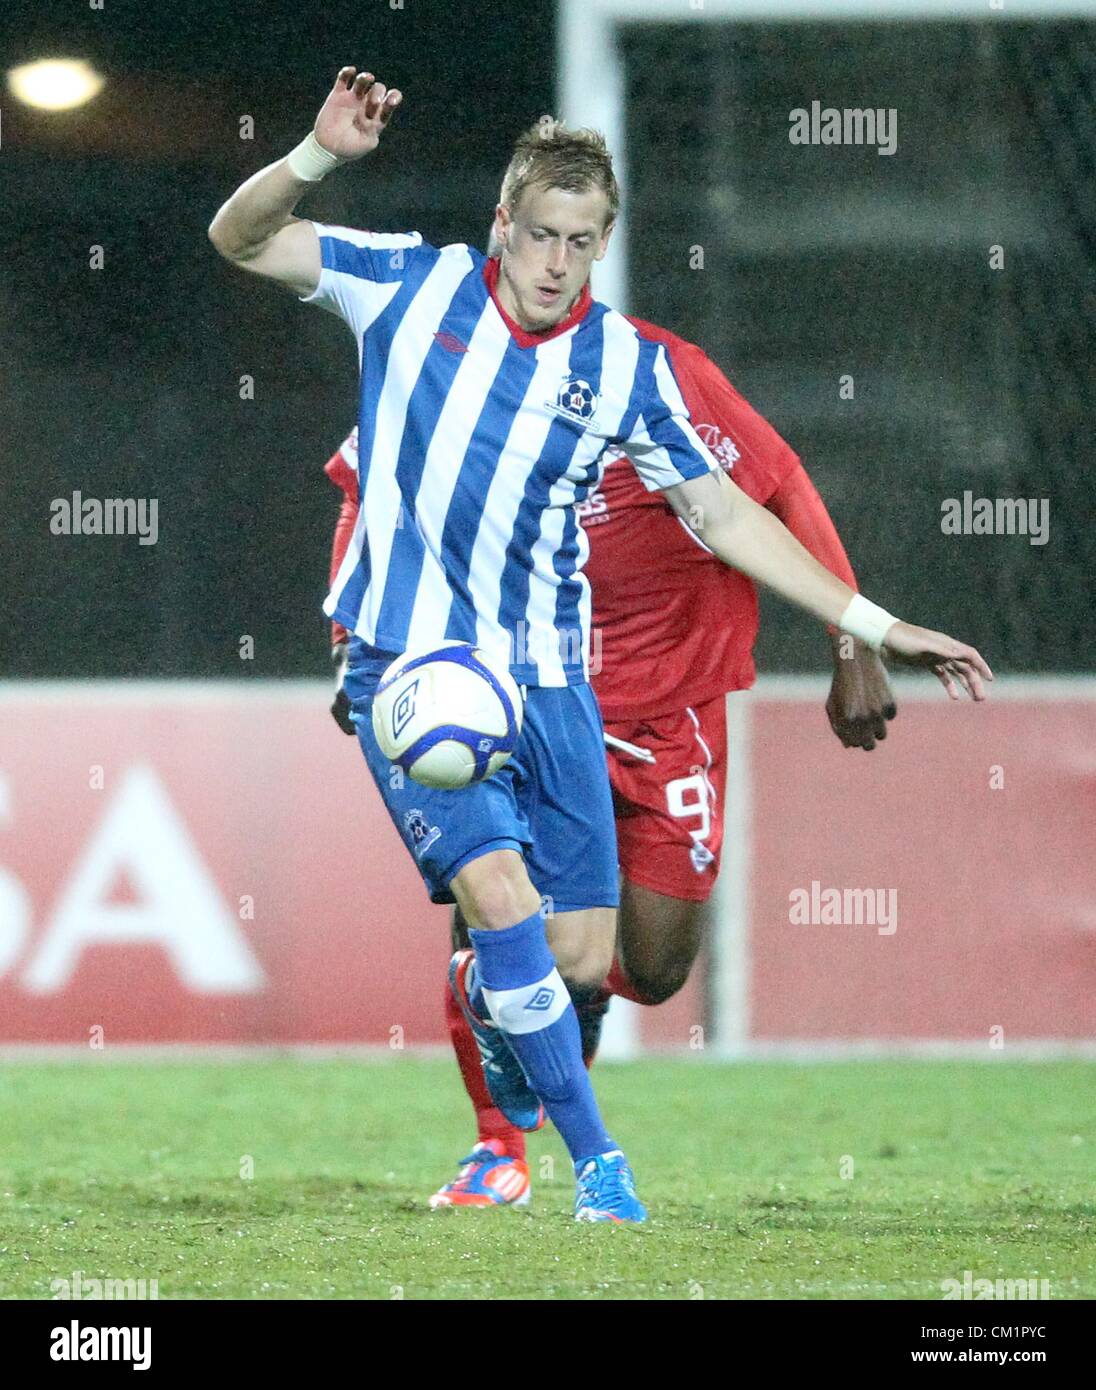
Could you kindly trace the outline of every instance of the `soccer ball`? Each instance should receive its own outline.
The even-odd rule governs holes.
[[[434,788],[456,790],[497,773],[512,754],[522,725],[522,701],[517,687],[506,666],[466,642],[448,642],[436,649],[417,655],[406,653],[386,668],[374,696],[372,711],[373,731],[382,753],[419,783]]]

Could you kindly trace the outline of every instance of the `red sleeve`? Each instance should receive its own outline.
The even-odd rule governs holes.
[[[769,499],[766,505],[813,556],[830,571],[854,589],[859,588],[843,545],[824,503],[802,465],[797,463],[795,469],[787,475],[779,488]]]
[[[356,469],[351,460],[356,458],[356,428],[325,465],[324,471],[334,484],[341,489],[344,495],[334,533],[329,578],[332,585],[344,558],[356,523],[358,508],[358,481]],[[347,641],[349,634],[343,625],[335,621],[332,625],[332,643],[336,644]]]
[[[332,585],[345,557],[357,519],[358,509],[356,502],[348,496],[343,499],[334,531],[329,579]]]
[[[357,521],[358,509],[356,500],[347,494],[343,499],[334,531],[329,579],[332,586],[344,559]],[[335,644],[349,640],[347,630],[339,622],[332,622],[332,640]]]
[[[343,451],[344,445],[334,453],[324,466],[324,471],[331,481],[357,506],[358,500],[358,480],[356,470],[347,459]]]
[[[730,471],[733,480],[756,501],[770,509],[796,538],[824,566],[856,590],[858,586],[846,553],[824,503],[795,453],[768,422],[753,409],[702,350],[681,340],[671,356],[672,364],[695,427],[710,449]]]
[[[772,426],[739,393],[716,364],[697,346],[658,326],[629,316],[643,337],[663,343],[692,423],[704,444],[745,492],[764,506],[799,463],[798,456]]]
[[[728,472],[738,486],[760,504],[766,504],[790,473],[800,466],[798,456],[778,433],[731,384],[721,370],[698,347],[688,345],[671,356],[672,365],[695,428],[703,441]]]

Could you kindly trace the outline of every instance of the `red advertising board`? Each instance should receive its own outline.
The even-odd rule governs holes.
[[[330,722],[323,688],[314,684],[71,684],[6,686],[0,704],[0,1043],[164,1042],[437,1044],[446,1040],[441,1007],[449,948],[447,909],[432,905],[380,802],[356,746]],[[744,922],[715,921],[717,956],[725,958],[730,934],[744,975],[742,1041],[977,1040],[997,1026],[1012,1038],[1096,1039],[1096,918],[1091,827],[1096,816],[1096,702],[1087,686],[1070,699],[1015,695],[975,709],[928,698],[905,702],[888,746],[869,756],[842,751],[824,728],[816,695],[748,699],[748,729],[728,795],[749,795],[749,857],[732,871],[747,876]],[[705,1017],[706,982],[698,977],[668,1006],[643,1012],[638,1036],[649,1044],[689,1047]],[[878,922],[827,921],[823,895],[832,888],[882,892]]]
[[[750,710],[750,764],[753,849],[749,898],[749,1036],[756,1040],[948,1040],[1002,1044],[1019,1039],[1096,1040],[1096,701],[1067,683],[1045,687],[999,683],[986,704],[950,703],[931,681],[913,699],[899,698],[899,716],[885,745],[868,754],[843,750],[823,729],[820,709],[797,698],[762,698]]]

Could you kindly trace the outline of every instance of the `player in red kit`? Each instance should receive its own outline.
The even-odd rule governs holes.
[[[617,960],[607,985],[612,992],[648,1005],[662,1002],[682,988],[701,943],[701,905],[709,897],[719,870],[727,764],[726,692],[750,687],[756,679],[752,651],[758,628],[758,599],[752,581],[717,561],[657,495],[647,493],[625,458],[609,463],[600,486],[581,509],[591,548],[586,570],[592,586],[595,641],[600,639],[600,672],[592,678],[605,722],[623,882]],[[695,428],[741,489],[774,513],[817,560],[855,589],[856,580],[832,521],[795,452],[737,391],[700,348],[650,324],[633,319],[643,334],[664,344]],[[844,746],[873,750],[896,711],[884,667],[873,650],[835,632],[833,639],[834,675],[826,712]]]
[[[605,1009],[613,993],[650,1006],[663,1002],[683,987],[701,944],[703,908],[719,872],[727,766],[726,693],[751,686],[755,677],[752,650],[759,623],[754,583],[713,557],[659,495],[644,488],[626,456],[611,457],[598,488],[578,509],[591,546],[586,571],[594,596],[591,677],[602,712],[614,801],[622,887],[616,960],[602,990],[575,998],[587,1060],[592,1062]],[[855,589],[855,578],[833,523],[796,454],[738,392],[700,348],[656,326],[631,317],[643,336],[664,344],[694,427],[740,488],[772,511],[815,558]],[[431,1206],[524,1204],[530,1193],[523,1132],[508,1122],[490,1099],[473,1035],[450,990],[444,1002],[450,1035],[477,1120],[477,1142],[454,1179],[431,1197]],[[845,746],[873,749],[896,710],[884,667],[874,651],[844,634],[833,634],[834,679],[826,707],[834,732]],[[345,495],[333,546],[332,573],[338,570],[356,519],[358,504],[356,440],[352,433],[325,467]],[[353,733],[348,704],[339,687],[332,710],[341,727]],[[334,657],[339,667],[347,635],[336,627]],[[454,923],[455,944],[467,946],[459,918]]]

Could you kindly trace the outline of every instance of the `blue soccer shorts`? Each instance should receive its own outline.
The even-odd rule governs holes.
[[[600,712],[590,685],[524,688],[524,720],[514,754],[496,775],[457,791],[433,789],[419,784],[389,762],[376,744],[371,721],[372,692],[377,683],[376,670],[354,669],[353,661],[345,683],[362,750],[384,803],[435,903],[453,903],[449,884],[464,865],[492,850],[512,848],[523,855],[533,885],[557,912],[620,904],[616,834]]]

